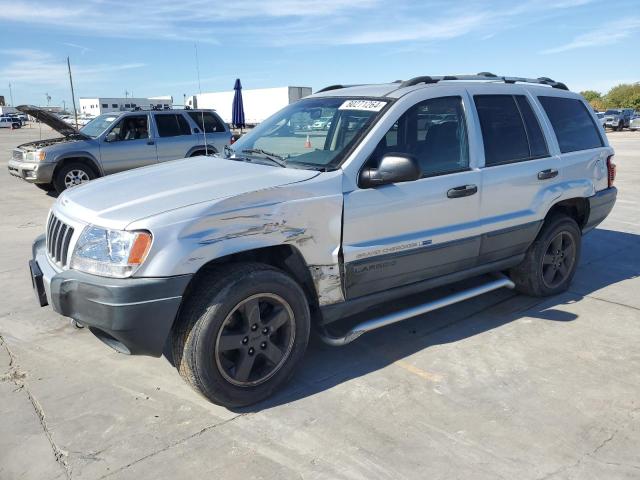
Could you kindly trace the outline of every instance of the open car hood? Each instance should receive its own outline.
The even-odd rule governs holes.
[[[16,107],[17,110],[28,115],[49,126],[66,137],[74,136],[88,139],[89,137],[81,133],[75,128],[53,113],[32,105],[21,105]]]

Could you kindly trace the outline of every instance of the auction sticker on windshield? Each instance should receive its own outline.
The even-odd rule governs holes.
[[[366,111],[379,112],[385,106],[387,102],[383,101],[373,100],[346,100],[341,106],[340,104],[339,110],[355,110]]]

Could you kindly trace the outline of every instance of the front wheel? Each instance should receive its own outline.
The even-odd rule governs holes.
[[[70,162],[72,163],[67,163],[60,167],[55,174],[53,184],[57,192],[60,193],[69,188],[86,183],[97,177],[97,176],[93,169],[84,163],[78,162]]]
[[[567,290],[573,278],[579,261],[581,249],[581,232],[579,226],[573,218],[565,215],[555,215],[546,220],[536,239],[527,251],[525,258],[522,263],[510,271],[510,275],[515,284],[517,290],[528,295],[540,297],[555,295]]]
[[[233,408],[254,404],[268,397],[291,378],[307,347],[310,328],[310,314],[305,294],[295,280],[280,270],[262,264],[246,263],[215,267],[202,275],[192,291],[185,300],[172,334],[173,360],[182,377],[195,389],[214,403]]]

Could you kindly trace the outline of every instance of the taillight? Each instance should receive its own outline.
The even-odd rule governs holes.
[[[235,139],[233,135],[230,138],[230,145],[234,144],[235,143]]]
[[[607,158],[607,163],[608,183],[608,187],[611,188],[614,184],[616,176],[616,165],[613,161],[613,159],[614,155],[612,155]]]

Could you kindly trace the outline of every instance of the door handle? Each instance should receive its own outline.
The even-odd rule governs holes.
[[[540,180],[544,180],[553,178],[557,176],[558,174],[558,170],[556,169],[548,169],[546,170],[541,171],[537,174],[537,178]]]
[[[152,140],[148,140],[147,143],[147,145],[153,145],[156,143]]]
[[[452,188],[447,191],[447,198],[459,198],[469,196],[477,193],[478,189],[477,185],[465,185]]]

